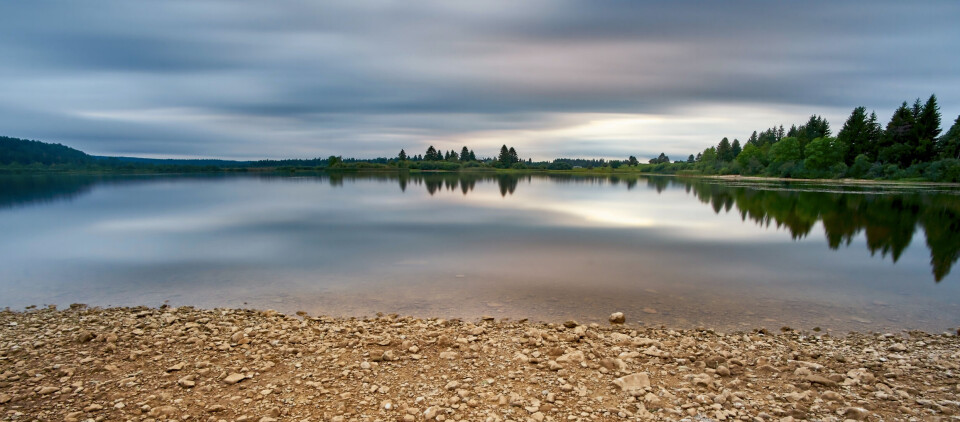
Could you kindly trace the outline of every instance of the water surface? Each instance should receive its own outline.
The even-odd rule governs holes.
[[[747,330],[758,327],[845,330],[953,329],[960,325],[960,276],[952,268],[960,254],[960,195],[947,188],[871,187],[834,187],[803,183],[745,183],[664,177],[597,177],[529,175],[438,174],[411,175],[314,174],[301,176],[256,175],[95,177],[91,176],[0,176],[0,306],[87,303],[93,305],[182,305],[272,308],[286,312],[354,316],[382,313],[473,318],[483,315],[544,320],[602,321],[610,312],[624,311],[632,323],[681,327],[703,326],[725,330]]]

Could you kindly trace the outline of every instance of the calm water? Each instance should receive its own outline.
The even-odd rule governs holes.
[[[726,330],[790,327],[841,330],[955,329],[960,323],[960,269],[952,269],[960,252],[960,192],[942,189],[826,187],[809,184],[754,184],[655,177],[614,178],[429,174],[414,175],[142,177],[0,176],[0,306],[87,303],[93,305],[180,305],[250,307],[361,317],[378,312],[472,318],[483,315],[544,320],[602,321],[610,312],[624,311],[631,322],[680,327],[705,326]]]

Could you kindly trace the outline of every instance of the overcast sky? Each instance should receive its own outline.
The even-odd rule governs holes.
[[[98,155],[243,159],[324,157],[332,154],[362,157],[395,156],[400,148],[419,154],[431,144],[445,150],[471,146],[479,156],[494,156],[501,143],[516,147],[522,158],[654,156],[663,150],[674,159],[702,150],[725,136],[745,140],[751,132],[779,124],[798,124],[814,113],[827,117],[835,133],[855,105],[875,110],[884,124],[901,101],[938,94],[945,131],[960,111],[960,2],[836,1],[681,2],[525,0],[439,1],[170,1],[27,1],[0,3],[0,135],[59,142]]]

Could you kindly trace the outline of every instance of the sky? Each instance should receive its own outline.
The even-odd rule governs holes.
[[[535,0],[429,1],[352,0],[296,1],[121,0],[59,1],[32,0],[0,2],[0,135],[62,143],[95,155],[237,159],[396,156],[401,147],[413,155],[433,145],[445,151],[469,146],[479,156],[495,156],[501,144],[515,147],[522,159],[651,157],[663,152],[678,160],[718,142],[723,136],[743,141],[756,129],[803,123],[812,113],[827,117],[835,134],[856,105],[875,110],[884,125],[899,103],[937,94],[945,132],[960,112],[960,1],[775,1],[684,2]]]

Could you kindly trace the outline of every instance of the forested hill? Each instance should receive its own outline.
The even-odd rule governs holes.
[[[138,164],[161,165],[183,165],[206,166],[231,167],[246,166],[250,165],[254,162],[246,161],[225,160],[217,159],[162,159],[131,157],[127,157],[91,156],[96,159],[114,163],[129,163]]]
[[[93,163],[94,158],[83,152],[60,144],[53,144],[30,140],[0,136],[0,164],[4,165],[15,164],[29,165],[34,163],[38,163],[46,165],[61,164],[80,165]]]

